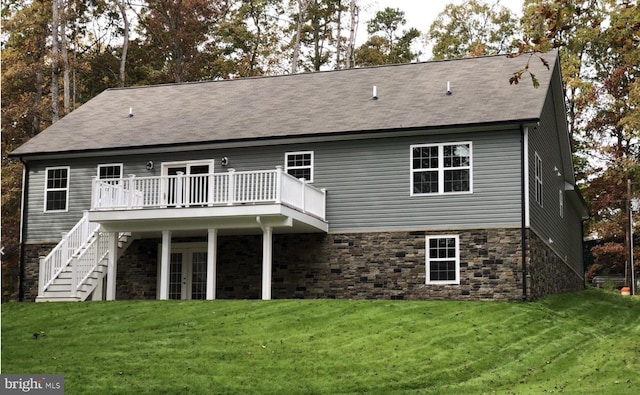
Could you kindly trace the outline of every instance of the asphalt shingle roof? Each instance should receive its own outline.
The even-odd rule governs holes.
[[[407,128],[428,128],[487,123],[529,121],[539,119],[558,53],[552,52],[542,55],[552,67],[548,71],[535,56],[530,59],[530,69],[540,81],[540,88],[534,88],[526,75],[519,85],[509,85],[509,77],[527,63],[529,55],[513,58],[494,56],[280,76],[114,89],[106,90],[45,130],[12,153],[16,156],[195,143],[352,132],[395,130]],[[373,85],[377,87],[378,100],[372,100]],[[446,95],[448,81],[453,94]],[[128,117],[130,107],[135,115]]]

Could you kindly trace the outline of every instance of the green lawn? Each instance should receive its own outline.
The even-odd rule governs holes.
[[[533,394],[556,393],[585,394],[638,394],[640,389],[640,299],[597,290],[549,297],[534,303],[502,302],[303,300],[245,301],[130,301],[38,304],[14,303],[2,304],[2,373],[64,373],[66,394],[337,394],[343,393],[402,394]],[[45,334],[34,340],[34,332]]]

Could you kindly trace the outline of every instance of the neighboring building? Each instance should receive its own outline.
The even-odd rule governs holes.
[[[583,289],[582,222],[588,214],[576,188],[557,52],[541,55],[551,66],[549,71],[536,55],[513,58],[498,56],[258,78],[106,90],[10,154],[24,161],[22,288],[26,300],[140,299],[243,298],[535,299],[546,294]],[[541,84],[535,89],[525,75],[521,84],[509,85],[509,77],[527,63]]]

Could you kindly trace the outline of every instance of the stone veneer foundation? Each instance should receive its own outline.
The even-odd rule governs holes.
[[[534,232],[529,232],[529,247],[528,272],[529,276],[528,285],[528,300],[534,300],[546,295],[564,292],[568,292],[581,290],[585,288],[584,277],[576,273],[539,237]]]
[[[28,244],[24,246],[24,255],[23,282],[22,287],[23,291],[22,300],[27,301],[35,301],[38,294],[39,258],[48,255],[57,244],[58,243],[43,243],[41,244]]]
[[[522,257],[520,237],[521,232],[518,228],[435,232],[420,231],[414,232],[341,233],[331,234],[274,234],[273,257],[272,298],[432,299],[485,300],[522,300]],[[216,297],[220,299],[257,299],[261,296],[262,236],[221,236],[218,240],[217,281]],[[530,235],[527,245],[527,300],[533,300],[548,294],[584,289],[584,280],[574,272],[534,233],[528,231]],[[116,299],[155,299],[157,291],[157,268],[159,239],[135,240],[118,262]],[[426,285],[425,235],[458,234],[460,241],[460,285]],[[34,300],[37,293],[38,256],[46,254],[54,245],[32,245],[26,247],[25,284],[25,300]],[[174,242],[205,242],[205,237],[186,240],[174,239]]]

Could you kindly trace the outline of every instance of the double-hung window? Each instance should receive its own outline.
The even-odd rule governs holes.
[[[411,195],[462,193],[472,193],[472,146],[471,142],[456,143],[428,144],[411,146]]]
[[[122,178],[122,174],[123,164],[102,164],[98,166],[98,179],[118,179]]]
[[[302,151],[300,152],[289,152],[285,153],[285,172],[299,179],[303,178],[309,182],[313,182],[313,151]]]
[[[45,185],[45,212],[59,212],[68,210],[69,181],[70,167],[50,167],[45,169],[46,174]]]
[[[460,266],[459,235],[439,235],[437,236],[426,236],[426,284],[460,284]]]
[[[535,199],[537,203],[541,206],[543,206],[543,190],[542,167],[542,160],[536,151],[535,156],[534,173],[535,179],[534,177],[535,183]]]

